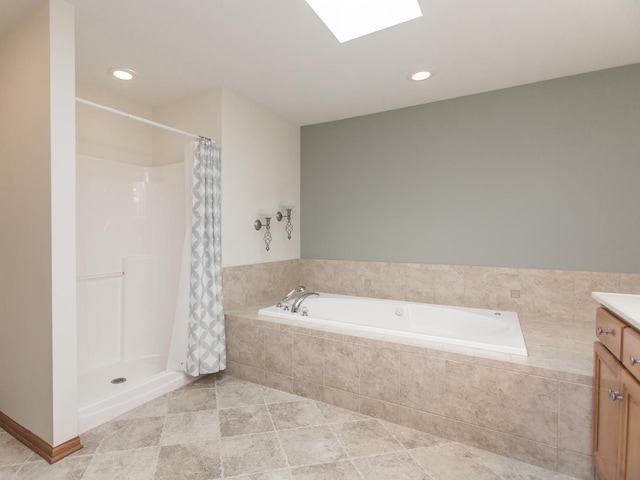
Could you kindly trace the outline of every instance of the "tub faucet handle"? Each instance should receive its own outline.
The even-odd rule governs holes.
[[[302,285],[298,285],[288,293],[277,303],[276,307],[278,308],[282,308],[285,310],[289,310],[289,306],[286,302],[294,295],[297,293],[301,293],[305,291],[307,289]]]

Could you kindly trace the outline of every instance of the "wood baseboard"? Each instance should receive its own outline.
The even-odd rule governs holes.
[[[13,420],[2,412],[0,412],[0,425],[6,432],[10,434],[30,449],[42,457],[48,462],[52,464],[73,453],[83,448],[78,436],[60,445],[53,447],[45,441]]]

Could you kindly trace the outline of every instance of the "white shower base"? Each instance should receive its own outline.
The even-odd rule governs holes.
[[[80,434],[85,432],[155,398],[187,384],[196,379],[177,371],[166,371],[167,357],[155,355],[146,357],[132,361],[121,362],[81,374],[78,379],[78,429]],[[112,385],[111,380],[120,377],[127,378],[126,382]]]

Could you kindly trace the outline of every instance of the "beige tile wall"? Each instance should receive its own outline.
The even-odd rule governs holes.
[[[632,274],[490,267],[437,265],[302,259],[300,263],[300,278],[308,288],[329,293],[335,293],[450,305],[515,311],[520,314],[593,321],[596,304],[591,298],[591,291],[601,291],[640,294],[640,274]],[[519,292],[519,298],[512,298],[512,290]]]
[[[303,283],[308,289],[324,292],[460,306],[514,311],[529,318],[538,317],[593,322],[597,304],[591,297],[591,292],[599,291],[640,294],[640,274],[524,269],[489,267],[412,264],[303,259],[224,268],[223,274],[225,306],[228,312],[243,307],[275,302],[296,285]]]
[[[223,272],[223,292],[225,308],[228,311],[240,308],[249,305],[256,305],[274,302],[300,283],[300,259],[232,267],[224,267]]]
[[[599,291],[640,294],[640,274],[524,269],[514,268],[414,264],[302,259],[225,268],[223,274],[225,305],[228,310],[275,301],[296,285],[303,283],[308,289],[325,292],[450,305],[515,311],[522,315],[538,316],[593,321],[596,303],[591,297],[591,292]],[[518,291],[519,298],[512,297],[512,291]]]

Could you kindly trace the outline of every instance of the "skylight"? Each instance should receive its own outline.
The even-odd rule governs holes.
[[[381,30],[391,27],[422,16],[421,10],[417,0],[306,0],[315,12],[339,41],[341,43]]]

